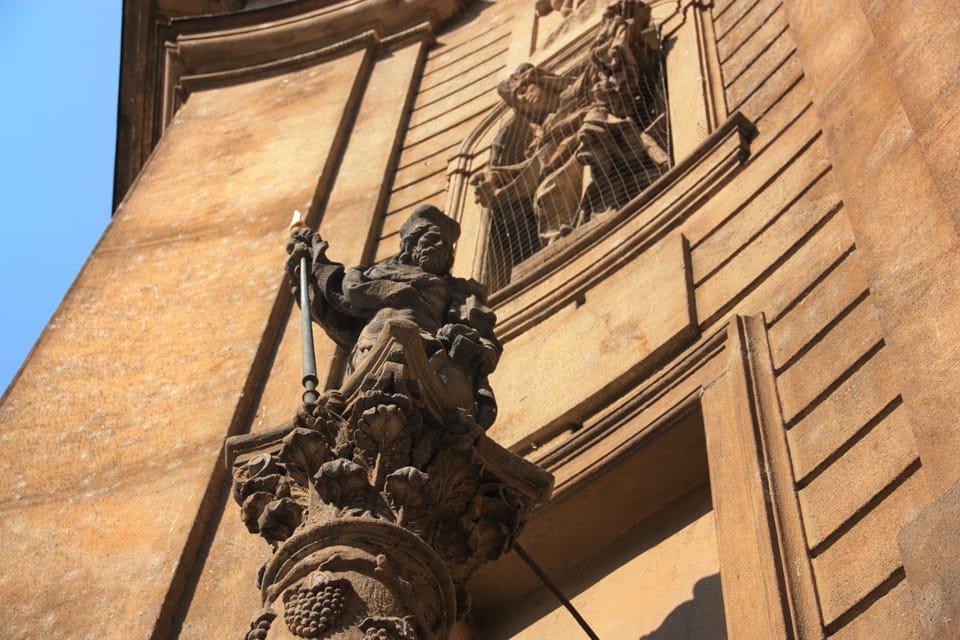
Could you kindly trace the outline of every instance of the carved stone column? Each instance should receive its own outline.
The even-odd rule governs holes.
[[[391,319],[360,366],[339,390],[325,394],[316,405],[306,406],[294,420],[272,431],[229,438],[226,444],[227,461],[234,471],[233,491],[246,526],[272,544],[274,553],[259,575],[263,608],[252,623],[246,639],[312,638],[351,639],[369,638],[430,640],[447,638],[450,626],[470,608],[465,583],[475,569],[510,549],[530,508],[548,497],[554,481],[549,474],[491,442],[469,413],[448,398],[444,368],[427,356],[418,326],[408,321]]]

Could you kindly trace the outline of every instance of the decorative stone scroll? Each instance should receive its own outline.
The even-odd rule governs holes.
[[[465,584],[476,568],[510,550],[530,509],[550,496],[552,476],[494,443],[483,433],[493,399],[484,377],[495,366],[500,347],[492,333],[494,317],[484,306],[479,287],[449,276],[451,249],[459,226],[433,207],[420,207],[403,227],[400,256],[368,269],[346,270],[325,260],[326,244],[312,231],[296,230],[290,245],[292,271],[305,251],[314,261],[309,281],[312,314],[340,343],[351,348],[350,371],[341,387],[305,403],[292,421],[271,431],[228,438],[226,456],[233,471],[233,494],[248,530],[263,537],[275,550],[259,577],[263,607],[252,623],[246,640],[292,638],[441,640],[470,607]]]

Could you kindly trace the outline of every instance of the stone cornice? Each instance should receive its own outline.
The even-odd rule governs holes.
[[[116,165],[114,192],[114,207],[122,199],[172,116],[192,91],[228,85],[313,64],[360,48],[376,48],[415,38],[431,38],[440,25],[460,11],[468,0],[340,0],[300,0],[252,10],[205,15],[169,17],[155,5],[126,0],[124,8]]]
[[[170,20],[167,47],[175,50],[178,64],[193,73],[206,73],[259,64],[303,53],[351,39],[372,29],[381,39],[425,21],[434,29],[460,9],[459,0],[348,0],[329,6],[325,6],[293,16],[251,25],[232,28],[208,17]],[[193,24],[190,29],[182,28],[188,20],[208,25],[209,30],[197,33]]]

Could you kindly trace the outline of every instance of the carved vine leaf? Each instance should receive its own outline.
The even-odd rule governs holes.
[[[335,440],[333,454],[338,458],[343,458],[348,459],[352,457],[355,449],[355,441],[353,435],[353,430],[346,425],[338,431]]]
[[[470,545],[473,552],[473,566],[478,567],[487,561],[495,560],[508,550],[519,533],[525,520],[531,504],[518,492],[500,482],[493,481],[484,483],[473,504],[471,511],[474,527],[471,532]]]
[[[257,491],[274,492],[279,481],[281,472],[272,456],[268,454],[260,454],[250,459],[244,464],[234,468],[234,483],[231,491],[235,500],[241,504],[247,496]]]
[[[303,518],[304,507],[293,498],[285,497],[267,503],[258,519],[258,525],[261,536],[271,543],[279,542],[288,538],[301,523]]]
[[[472,566],[471,559],[472,554],[469,544],[470,532],[473,526],[466,518],[446,516],[437,518],[434,523],[431,537],[428,541],[437,552],[446,562],[453,578],[457,581],[465,579],[467,574],[466,567]]]
[[[476,451],[471,447],[463,446],[442,450],[438,453],[427,470],[432,491],[435,497],[437,508],[445,514],[460,515],[465,513],[468,506],[478,490],[481,468],[476,461]]]
[[[339,403],[329,394],[324,394],[316,404],[304,405],[297,411],[296,422],[298,426],[320,432],[328,444],[332,449],[340,429],[345,425],[345,421],[334,408]]]
[[[350,410],[349,422],[356,423],[362,420],[365,412],[380,405],[395,405],[403,415],[408,427],[412,433],[418,431],[420,426],[420,411],[421,401],[403,393],[389,392],[381,390],[367,390],[355,402]]]
[[[399,469],[388,475],[385,481],[384,495],[396,518],[396,522],[422,536],[428,528],[434,504],[434,497],[429,482],[429,476],[416,468],[407,466]]]
[[[509,527],[498,521],[486,520],[475,524],[471,530],[468,542],[471,553],[467,569],[467,573],[489,561],[497,559],[508,550],[511,543],[512,537]]]
[[[296,428],[285,436],[280,450],[277,455],[277,459],[283,466],[290,477],[303,487],[307,487],[309,478],[319,469],[320,465],[330,459],[329,447],[325,438],[319,431],[305,428]]]
[[[314,476],[314,485],[321,500],[341,510],[351,509],[355,512],[360,513],[367,511],[371,488],[368,482],[366,470],[354,462],[342,458],[338,458],[323,464]]]
[[[436,456],[428,468],[429,485],[434,501],[425,538],[441,556],[456,565],[462,565],[468,562],[470,551],[468,544],[468,537],[472,524],[467,518],[469,508],[479,488],[481,467],[476,460],[476,450],[471,446],[461,443],[458,447],[442,449]]]
[[[242,521],[250,533],[260,533],[259,519],[267,505],[277,498],[272,492],[257,491],[251,494],[245,498],[241,504],[241,517]]]
[[[387,475],[394,470],[409,463],[412,440],[404,414],[397,405],[380,404],[363,412],[356,433],[357,446],[362,455],[355,454],[355,460],[362,460],[369,469],[369,478],[372,485],[379,488]]]
[[[486,562],[495,560],[508,551],[519,534],[531,505],[519,492],[498,481],[488,481],[483,484],[470,509],[471,526],[468,543],[471,552],[469,561],[462,567],[464,580]]]
[[[258,476],[249,479],[240,483],[235,483],[235,491],[241,502],[254,493],[268,493],[274,495],[286,494],[287,487],[286,486],[285,478],[279,472],[273,474]]]
[[[250,533],[260,533],[267,541],[272,543],[287,538],[301,521],[303,508],[291,500],[291,482],[272,454],[260,454],[234,470],[233,498],[241,505],[241,518]]]
[[[441,434],[437,431],[425,431],[420,437],[416,439],[411,451],[411,465],[417,468],[425,468],[428,463],[434,456],[440,447]]]

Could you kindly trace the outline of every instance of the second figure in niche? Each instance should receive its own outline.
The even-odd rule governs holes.
[[[665,105],[661,75],[661,54],[656,28],[650,25],[650,8],[637,0],[621,0],[607,8],[598,33],[583,61],[564,74],[554,74],[531,64],[521,65],[497,90],[514,115],[492,141],[490,167],[472,177],[478,202],[491,210],[492,219],[505,235],[521,235],[525,219],[536,226],[533,246],[510,260],[515,263],[598,214],[618,209],[660,176],[669,164],[666,141]]]

